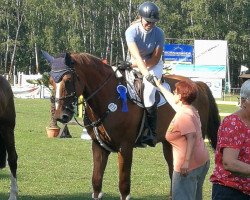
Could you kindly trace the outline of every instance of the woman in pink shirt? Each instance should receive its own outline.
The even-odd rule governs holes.
[[[203,139],[202,137],[201,124],[198,111],[191,105],[197,95],[197,88],[194,82],[190,81],[181,81],[176,84],[176,88],[174,92],[174,95],[166,90],[161,86],[159,82],[155,82],[168,101],[176,111],[176,114],[169,126],[166,135],[166,139],[172,146],[173,150],[174,168],[172,186],[172,200],[202,200],[202,187],[210,165],[209,154]]]
[[[218,135],[218,140],[215,155],[215,167],[212,175],[210,179],[213,184],[212,195],[212,200],[250,200],[250,80],[246,80],[243,84],[241,88],[240,95],[240,109],[234,113],[224,118],[222,123],[219,128]]]

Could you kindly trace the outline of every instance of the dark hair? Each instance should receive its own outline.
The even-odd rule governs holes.
[[[181,99],[179,100],[181,100],[183,104],[187,104],[189,105],[196,99],[197,95],[197,90],[198,92],[196,84],[192,81],[191,80],[189,81],[182,81],[178,82],[175,84],[176,88],[177,94],[181,94]]]

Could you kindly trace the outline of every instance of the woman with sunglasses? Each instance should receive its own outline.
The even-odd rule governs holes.
[[[250,198],[250,79],[245,81],[241,87],[240,94],[240,109],[234,113],[224,118],[224,119],[219,128],[218,133],[218,140],[215,155],[215,167],[210,179],[213,184],[212,193],[212,199],[215,200],[249,200]]]
[[[172,145],[173,153],[174,168],[172,180],[172,200],[202,200],[202,189],[204,181],[210,165],[209,153],[202,137],[201,123],[199,114],[195,107],[191,106],[197,95],[197,87],[195,83],[191,81],[180,81],[175,84],[175,90],[173,94],[164,88],[157,80],[156,84],[176,113],[168,128],[165,138]]]
[[[146,109],[147,113],[147,119],[151,134],[144,138],[143,139],[142,143],[145,143],[153,147],[156,145],[156,134],[155,132],[157,120],[157,106],[155,102],[155,98],[156,88],[154,84],[154,76],[160,79],[162,75],[163,71],[163,65],[162,56],[165,38],[163,31],[158,27],[156,26],[156,22],[159,21],[159,9],[155,3],[149,2],[145,2],[140,5],[138,10],[139,18],[137,21],[133,22],[131,26],[126,30],[125,35],[128,48],[129,52],[129,60],[132,64],[132,68],[137,68],[142,73],[144,86],[143,99],[144,105]]]

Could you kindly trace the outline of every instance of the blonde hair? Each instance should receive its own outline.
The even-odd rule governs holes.
[[[141,18],[139,15],[133,22],[132,21],[130,25],[132,25],[136,23],[140,22]]]

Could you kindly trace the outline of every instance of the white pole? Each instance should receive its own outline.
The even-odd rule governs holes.
[[[229,56],[228,50],[228,46],[227,46],[226,61],[226,67],[227,71],[226,69],[227,72],[228,86],[229,93],[231,93],[231,87],[230,72],[229,63],[228,54]]]
[[[38,59],[37,46],[35,42],[35,51],[36,65],[36,73],[39,73],[39,70]]]
[[[18,74],[18,86],[22,85],[21,84],[20,81],[21,83],[21,73],[20,72],[16,73]]]
[[[16,84],[16,75],[15,74],[16,68],[14,64],[13,71],[13,86],[17,85]]]

